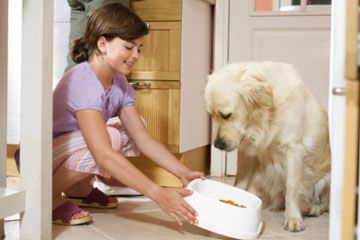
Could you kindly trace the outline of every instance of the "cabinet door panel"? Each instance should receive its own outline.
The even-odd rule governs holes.
[[[136,106],[141,116],[145,119],[149,133],[157,140],[165,145],[173,152],[178,152],[179,140],[179,111],[180,93],[179,84],[157,82],[147,89],[136,89]]]
[[[141,55],[132,72],[129,76],[129,79],[158,80],[180,80],[180,72],[181,30],[181,22],[149,22],[150,28],[150,33],[145,37],[144,46],[141,52]]]
[[[137,14],[145,21],[172,21],[181,20],[181,0],[132,0],[130,3],[130,8]]]

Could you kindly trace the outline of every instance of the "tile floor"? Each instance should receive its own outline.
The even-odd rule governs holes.
[[[163,240],[216,239],[230,239],[225,237],[215,234],[191,225],[185,224],[181,227],[177,226],[166,214],[161,211],[157,205],[146,198],[142,197],[122,197],[118,199],[119,201],[119,208],[115,210],[91,210],[94,220],[93,224],[80,226],[68,227],[53,225],[53,239],[63,240],[76,239],[99,240],[153,240]],[[290,239],[291,240],[311,239],[322,240],[328,239],[328,232],[329,216],[327,212],[318,218],[304,218],[305,230],[299,233],[291,233],[283,230],[281,226],[283,218],[283,212],[277,212],[263,211],[263,220],[265,227],[259,239],[272,240]],[[5,229],[6,235],[5,240],[15,240],[19,239],[19,215],[15,215],[5,219]],[[18,183],[18,178],[14,177],[8,177],[8,186],[16,187]],[[214,178],[212,179],[230,184],[235,180],[231,177],[225,178]]]

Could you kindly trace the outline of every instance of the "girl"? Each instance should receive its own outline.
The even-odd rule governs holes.
[[[197,212],[182,198],[191,194],[189,190],[182,188],[164,188],[157,185],[131,164],[125,157],[137,155],[138,149],[154,161],[178,177],[185,186],[192,180],[196,178],[204,178],[204,173],[191,171],[181,164],[168,150],[149,135],[134,105],[135,99],[134,91],[125,78],[130,72],[133,66],[138,59],[145,36],[149,31],[145,23],[135,14],[119,3],[110,3],[99,8],[91,14],[87,22],[84,36],[74,42],[72,56],[77,65],[66,73],[57,86],[53,95],[53,169],[53,222],[68,225],[87,223],[92,220],[88,211],[83,211],[71,201],[65,199],[81,199],[79,206],[117,207],[117,200],[109,197],[98,190],[91,187],[90,182],[94,175],[98,175],[109,178],[110,176],[148,197],[154,201],[181,226],[183,221],[195,224]],[[108,122],[112,116],[118,116],[119,120]],[[67,197],[62,197],[63,191]]]
[[[75,64],[72,59],[71,51],[74,40],[84,35],[84,30],[87,18],[92,12],[100,6],[107,3],[112,2],[117,2],[121,3],[125,6],[129,7],[129,0],[67,0],[68,4],[70,8],[70,22],[69,45],[69,52],[67,56],[67,65],[65,69],[65,72],[72,68]]]

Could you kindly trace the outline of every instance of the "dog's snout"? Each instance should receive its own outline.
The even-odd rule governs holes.
[[[227,144],[226,143],[223,139],[219,138],[216,138],[214,142],[214,146],[219,149],[223,150],[227,148]]]

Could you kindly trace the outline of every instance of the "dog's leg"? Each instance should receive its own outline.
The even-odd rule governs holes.
[[[306,215],[310,217],[316,217],[320,216],[320,215],[328,210],[328,203],[327,201],[323,201],[325,202],[311,204]]]
[[[328,210],[329,200],[330,180],[330,174],[328,173],[325,175],[315,184],[313,196],[313,201],[309,207],[307,212],[306,215],[315,217],[319,216],[324,212]]]
[[[237,170],[234,186],[246,190],[248,190],[250,186],[252,178],[256,172],[257,170],[258,160],[254,157],[250,158],[246,156],[243,152],[239,151],[238,153]]]
[[[302,216],[300,208],[300,200],[302,189],[303,189],[302,184],[302,166],[303,162],[304,150],[301,145],[293,145],[291,146],[287,146],[284,154],[286,165],[286,187],[285,206],[285,210],[284,229],[289,231],[296,232],[302,231],[303,228],[302,223]]]

